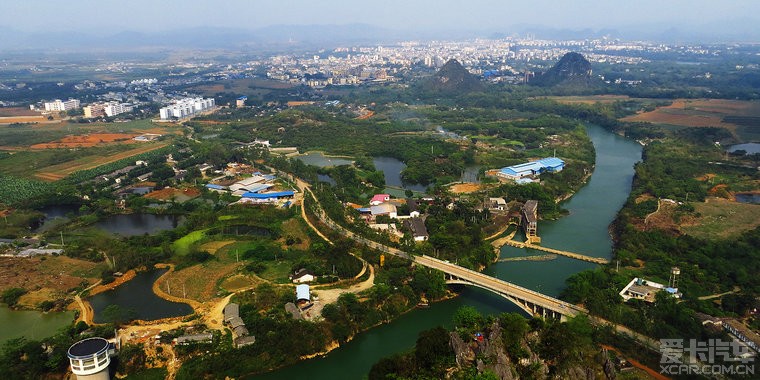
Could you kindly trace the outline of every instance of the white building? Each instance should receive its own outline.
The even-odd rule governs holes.
[[[64,101],[57,99],[52,102],[45,102],[44,105],[46,111],[66,111],[80,108],[80,101],[77,99],[73,99],[71,98],[66,101]]]
[[[104,107],[104,111],[106,115],[110,117],[120,114],[130,112],[134,109],[132,106],[127,104],[115,102],[110,102]]]
[[[198,97],[199,98],[185,98],[175,102],[176,103],[160,109],[160,120],[169,120],[173,118],[180,119],[190,117],[197,113],[209,110],[215,107],[215,101],[212,97],[206,99]]]
[[[106,103],[94,103],[84,107],[84,116],[88,118],[107,116],[111,117],[123,113],[130,112],[134,109],[131,105],[117,102],[110,102]]]

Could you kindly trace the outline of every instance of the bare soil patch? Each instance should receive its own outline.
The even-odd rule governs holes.
[[[199,190],[194,188],[187,188],[181,189],[166,187],[166,188],[159,190],[154,191],[143,196],[146,198],[158,200],[163,201],[169,201],[173,199],[176,201],[181,203],[186,201],[197,197],[201,194]]]
[[[41,114],[26,107],[2,107],[0,110],[0,117],[28,116],[39,116]]]
[[[109,133],[95,133],[97,134],[75,135],[67,136],[59,141],[31,145],[30,148],[35,149],[57,149],[64,148],[87,147],[117,143],[126,144],[137,143],[131,138],[138,136],[137,134]]]
[[[0,290],[15,287],[23,288],[29,291],[35,291],[43,289],[52,289],[63,292],[67,292],[78,286],[84,281],[91,284],[97,282],[99,273],[98,264],[92,262],[61,256],[39,256],[30,258],[0,257]]]
[[[647,122],[689,127],[723,127],[735,132],[738,125],[726,122],[722,119],[727,116],[737,116],[760,117],[760,102],[732,100],[708,99],[675,99],[671,105],[657,108],[653,111],[640,113],[623,118],[624,121],[641,122]]]
[[[482,188],[482,184],[468,183],[463,183],[459,184],[455,184],[450,187],[450,191],[455,194],[472,193],[478,191]]]

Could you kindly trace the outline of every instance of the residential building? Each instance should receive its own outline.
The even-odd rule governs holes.
[[[106,116],[111,117],[120,114],[133,111],[133,107],[130,105],[117,102],[109,102],[107,103],[94,103],[87,106],[83,108],[84,114],[85,117],[90,118],[101,117]]]
[[[404,222],[412,233],[414,240],[418,242],[425,241],[429,240],[429,235],[425,225],[423,219],[418,217],[413,217]]]
[[[71,98],[65,101],[57,99],[52,102],[45,102],[44,105],[46,111],[66,111],[80,108],[80,101],[77,99],[73,99]]]
[[[199,98],[186,98],[176,101],[175,103],[160,109],[160,120],[170,120],[174,118],[179,119],[190,117],[198,113],[210,110],[215,107],[215,100],[212,98],[206,98],[206,99],[198,97]]]
[[[244,107],[247,100],[248,99],[247,96],[242,96],[236,99],[236,106],[239,107]]]
[[[370,201],[370,205],[373,206],[379,205],[382,203],[387,202],[391,199],[389,194],[375,194]]]
[[[663,291],[667,292],[676,298],[680,298],[681,295],[676,288],[667,287],[662,284],[646,280],[642,278],[634,278],[619,293],[622,298],[626,301],[633,299],[639,299],[651,303],[655,301],[655,297],[658,292]]]

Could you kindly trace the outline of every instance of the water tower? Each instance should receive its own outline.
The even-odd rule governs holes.
[[[110,344],[105,338],[94,337],[79,341],[71,346],[68,350],[67,355],[69,358],[72,371],[78,380],[110,380],[109,370],[110,358],[109,352]]]
[[[680,269],[677,267],[672,267],[671,269],[671,273],[669,283],[669,287],[674,288],[672,289],[677,289],[677,278],[680,274]]]

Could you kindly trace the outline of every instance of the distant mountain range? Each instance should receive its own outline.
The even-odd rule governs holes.
[[[741,19],[731,23],[731,29],[724,24],[696,25],[679,28],[663,24],[617,27],[613,29],[560,29],[531,25],[506,26],[500,30],[470,30],[447,28],[436,31],[395,30],[366,24],[320,25],[276,25],[255,29],[212,27],[198,27],[156,32],[125,31],[104,33],[96,31],[60,31],[52,33],[26,32],[0,26],[0,50],[108,50],[112,51],[167,47],[212,49],[217,48],[316,48],[326,48],[348,44],[384,44],[412,39],[425,40],[463,39],[470,38],[501,38],[511,36],[525,36],[529,34],[540,39],[580,39],[601,37],[672,42],[760,41],[760,31],[755,20]]]

